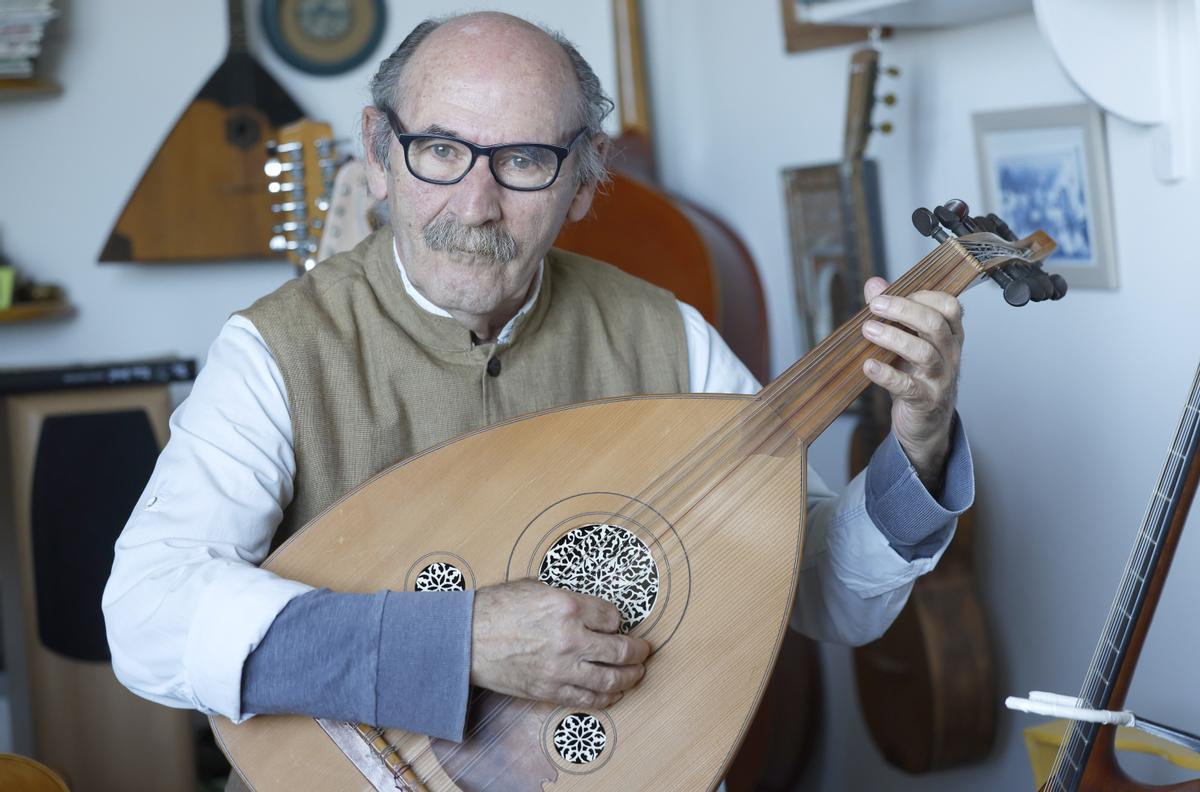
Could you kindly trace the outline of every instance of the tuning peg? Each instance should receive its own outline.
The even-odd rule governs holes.
[[[961,217],[945,206],[936,206],[933,211],[940,223],[955,234],[961,236],[970,232],[963,223]]]
[[[894,131],[894,127],[892,123],[886,121],[882,123],[874,126],[871,128],[885,135],[890,134]]]
[[[889,106],[893,106],[897,103],[897,99],[895,94],[889,92],[883,96],[880,100],[884,105]]]
[[[1027,282],[1023,280],[1012,280],[1007,284],[1003,286],[1003,295],[1006,302],[1013,307],[1021,307],[1029,302],[1031,298],[1031,293]]]
[[[912,215],[912,222],[914,226],[923,236],[932,237],[940,243],[945,241],[948,237],[947,233],[941,228],[939,223],[933,212],[926,208],[922,207],[915,210]]]
[[[982,216],[977,216],[973,218],[974,225],[981,231],[996,234],[997,230],[995,225],[988,217]]]
[[[901,73],[900,67],[892,66],[887,66],[882,70],[884,74],[890,77],[898,77]]]
[[[988,272],[989,277],[995,282],[1002,287],[1004,299],[1010,305],[1014,307],[1020,307],[1029,302],[1031,296],[1029,287],[1023,279],[1016,277],[1002,267],[996,267]]]
[[[966,220],[969,216],[969,207],[965,202],[959,199],[951,199],[944,203],[944,207],[961,219]]]
[[[1068,288],[1067,282],[1063,276],[1053,272],[1049,277],[1054,288],[1054,292],[1050,299],[1055,300],[1059,300],[1066,295]]]
[[[996,233],[1007,241],[1013,242],[1017,241],[1016,235],[1004,221],[994,213],[991,213],[986,217],[994,223],[997,229]]]

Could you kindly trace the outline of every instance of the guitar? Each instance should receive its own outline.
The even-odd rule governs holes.
[[[261,258],[270,254],[273,218],[261,196],[264,188],[265,142],[275,136],[276,129],[302,117],[301,109],[249,53],[245,32],[242,0],[228,0],[230,44],[225,58],[179,118],[138,183],[104,245],[98,260],[147,262]]]
[[[342,788],[492,790],[712,789],[723,776],[746,732],[787,629],[797,582],[806,508],[806,448],[864,389],[862,366],[867,357],[895,358],[862,338],[862,312],[753,397],[689,395],[615,398],[537,413],[488,427],[404,460],[334,504],[272,554],[263,566],[283,576],[342,591],[417,590],[453,580],[458,587],[482,586],[533,576],[556,586],[606,588],[602,579],[581,579],[581,566],[603,570],[622,563],[622,586],[609,592],[632,633],[655,649],[640,687],[609,708],[583,711],[483,692],[475,700],[465,742],[451,743],[400,730],[345,725],[298,716],[262,716],[238,725],[217,716],[211,724],[234,768],[256,789]],[[946,240],[888,288],[896,296],[931,287],[957,294],[986,275],[998,278],[1018,263],[1034,271],[1055,245],[1042,231],[1016,243],[983,231],[951,239],[929,222],[922,229]]]
[[[1200,373],[1198,369],[1163,471],[1140,528],[1077,700],[1079,708],[1116,711],[1122,708],[1200,478]],[[1140,792],[1147,790],[1200,792],[1200,779],[1167,786],[1141,784],[1125,774],[1115,756],[1116,726],[1074,721],[1068,728],[1047,781],[1041,788],[1047,792]]]
[[[854,665],[861,710],[869,733],[887,761],[909,773],[920,773],[981,760],[988,752],[994,739],[997,719],[997,683],[992,643],[972,574],[973,511],[959,517],[955,538],[933,571],[917,579],[905,607],[883,637],[854,651]],[[873,275],[882,274],[864,185],[863,156],[872,127],[871,117],[875,99],[879,51],[869,48],[857,51],[852,58],[842,173],[847,222],[847,246],[852,264],[847,270],[858,281],[848,290],[861,308],[863,282]],[[850,442],[850,476],[866,468],[873,452],[890,431],[890,398],[884,389],[874,385],[869,388]]]

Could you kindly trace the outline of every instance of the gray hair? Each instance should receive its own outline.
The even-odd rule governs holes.
[[[539,25],[540,29],[558,43],[570,62],[580,89],[580,100],[574,115],[587,132],[576,148],[578,158],[577,179],[581,185],[601,184],[607,182],[609,178],[605,157],[594,138],[602,129],[603,120],[614,109],[614,103],[604,92],[598,77],[573,44],[560,33]],[[418,24],[380,65],[370,84],[373,104],[379,111],[367,131],[364,145],[370,147],[377,161],[388,168],[392,132],[383,111],[398,104],[403,84],[403,73],[415,51],[432,32],[458,16],[430,18]]]

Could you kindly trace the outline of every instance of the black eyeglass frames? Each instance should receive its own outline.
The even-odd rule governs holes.
[[[517,143],[483,146],[449,135],[430,133],[405,133],[398,118],[390,108],[384,108],[389,124],[404,150],[406,166],[413,176],[425,182],[442,185],[455,184],[465,177],[480,156],[488,157],[490,171],[501,186],[516,191],[535,191],[547,188],[557,179],[563,162],[586,131],[586,127],[579,130],[565,147],[541,143]]]

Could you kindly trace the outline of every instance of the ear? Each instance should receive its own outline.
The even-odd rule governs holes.
[[[598,187],[596,183],[585,185],[580,185],[577,190],[568,209],[567,218],[568,222],[577,222],[585,217],[589,211]],[[606,161],[610,144],[610,140],[607,134],[600,132],[593,138],[593,142],[596,146],[602,161]]]
[[[370,194],[377,201],[387,200],[390,175],[388,168],[376,159],[375,148],[372,142],[374,138],[373,131],[380,122],[387,126],[382,114],[374,106],[367,106],[363,108],[361,120],[361,137],[364,143],[367,182]]]

